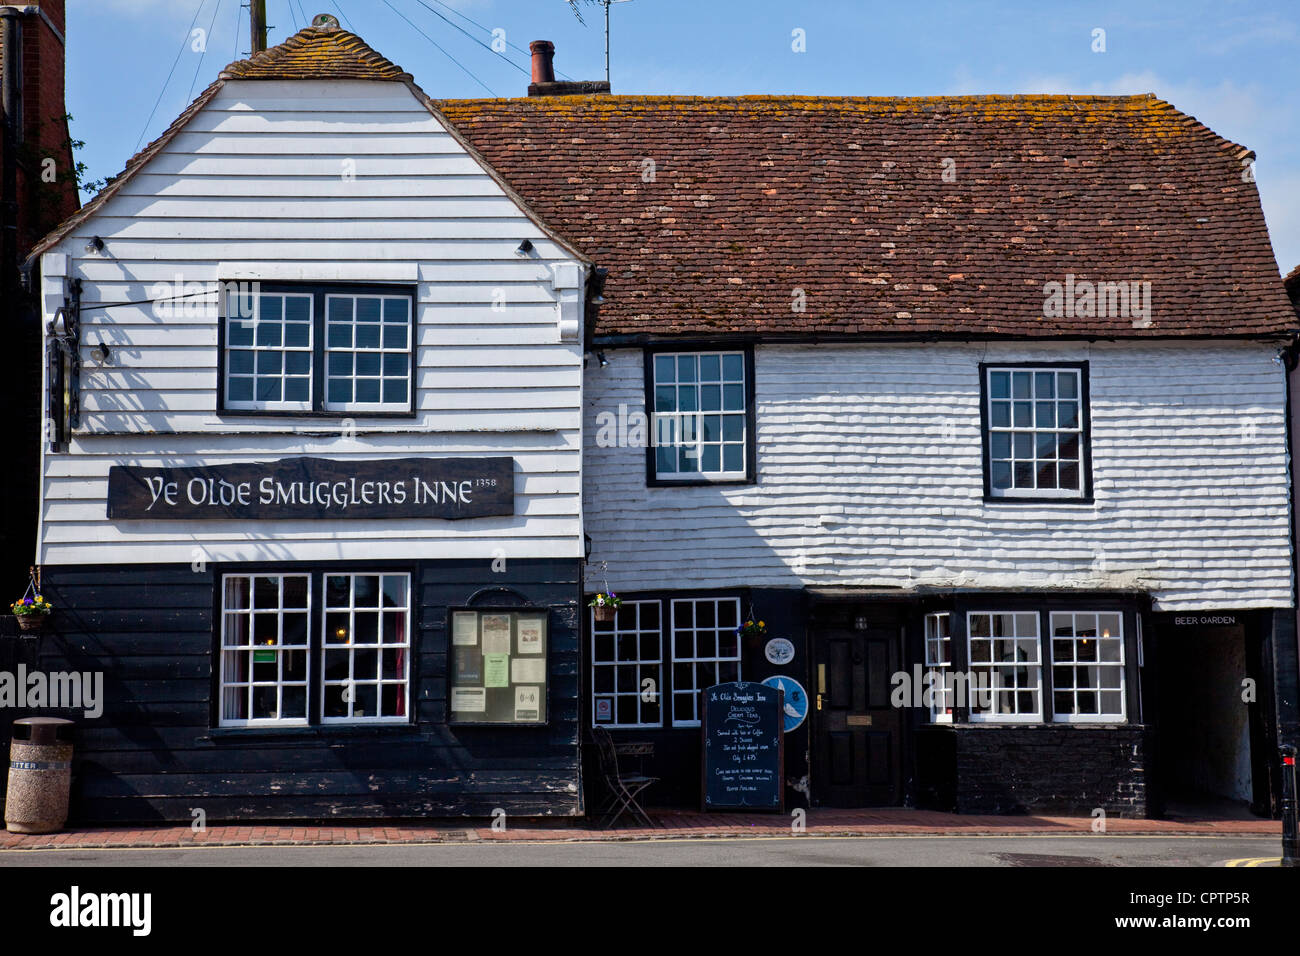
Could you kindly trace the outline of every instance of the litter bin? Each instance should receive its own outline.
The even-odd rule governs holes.
[[[12,832],[38,834],[56,832],[62,828],[67,819],[73,747],[71,742],[73,722],[65,719],[46,717],[32,717],[16,720],[13,727],[5,811],[5,827]]]

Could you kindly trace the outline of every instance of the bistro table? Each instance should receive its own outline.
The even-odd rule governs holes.
[[[653,757],[655,752],[655,746],[653,742],[629,742],[615,744],[615,752],[620,758],[627,757],[637,757],[637,774],[644,774],[645,757]]]

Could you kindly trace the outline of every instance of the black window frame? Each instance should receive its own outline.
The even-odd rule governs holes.
[[[978,366],[979,380],[981,448],[983,479],[983,499],[986,504],[1011,504],[1015,505],[1056,504],[1090,505],[1094,503],[1094,493],[1092,469],[1089,361],[1024,362],[980,362]],[[992,435],[989,418],[989,370],[1010,369],[1077,370],[1080,374],[1079,398],[1080,406],[1080,493],[1076,495],[995,495],[991,485],[991,447]]]
[[[647,420],[646,475],[646,487],[687,487],[752,485],[757,483],[757,459],[754,358],[753,344],[712,340],[700,342],[685,342],[647,346],[643,350],[644,396],[644,409]],[[746,471],[743,476],[719,478],[660,478],[657,473],[654,389],[654,357],[663,354],[693,354],[702,352],[740,352],[743,356],[745,375],[745,406]]]
[[[699,722],[680,724],[674,722],[672,706],[676,687],[674,635],[671,603],[675,600],[736,600],[738,604],[738,620],[744,622],[747,607],[752,610],[752,595],[749,589],[729,587],[671,590],[655,590],[620,593],[620,599],[627,602],[653,602],[659,604],[661,681],[657,691],[660,701],[660,724],[621,725],[595,720],[595,696],[594,667],[586,667],[582,683],[584,722],[586,726],[601,726],[616,734],[699,733]],[[584,653],[592,654],[595,621],[592,607],[583,606],[583,627]],[[740,680],[760,680],[745,677],[746,652],[743,638],[738,638],[739,655],[736,664]],[[592,592],[584,595],[584,605],[595,596]]]
[[[410,419],[416,417],[418,329],[418,289],[410,283],[392,284],[332,282],[266,282],[259,280],[222,280],[220,284],[217,356],[217,413],[224,417],[353,419],[366,418]],[[226,332],[228,320],[226,289],[241,282],[256,283],[259,293],[311,293],[313,297],[312,332],[313,338],[311,376],[311,408],[305,410],[232,408],[227,406],[227,363]],[[405,295],[409,297],[411,322],[408,359],[409,381],[407,410],[325,409],[326,371],[326,324],[325,299],[330,294],[354,295]]]

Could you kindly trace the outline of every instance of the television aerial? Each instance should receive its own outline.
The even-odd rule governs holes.
[[[586,3],[604,6],[605,26],[605,53],[606,81],[610,82],[610,6],[614,3],[630,2],[630,0],[581,0]],[[579,8],[579,0],[565,0],[579,22],[585,26],[586,24]]]

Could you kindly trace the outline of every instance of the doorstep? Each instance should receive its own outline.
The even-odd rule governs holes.
[[[249,824],[212,825],[197,833],[189,825],[72,829],[57,834],[33,835],[0,832],[0,851],[87,848],[145,848],[203,846],[360,845],[492,842],[572,842],[728,838],[930,836],[1041,835],[1091,834],[1094,820],[1087,816],[1019,816],[961,815],[910,809],[880,809],[862,810],[816,809],[807,812],[804,833],[795,835],[789,815],[663,811],[649,813],[654,826],[622,827],[611,830],[596,829],[581,819],[523,818],[501,830],[449,820],[435,823]],[[1172,820],[1107,818],[1105,834],[1183,836],[1281,836],[1281,821],[1211,817]]]

